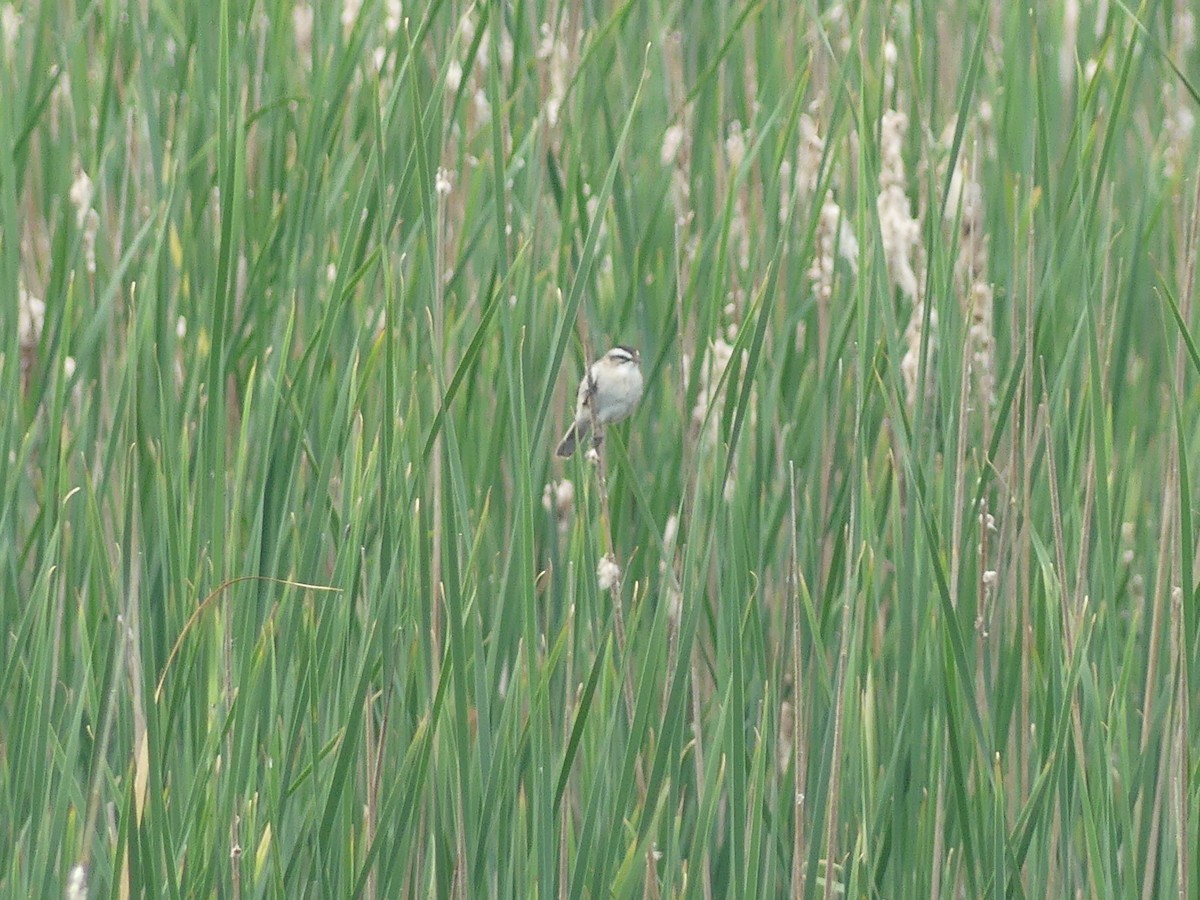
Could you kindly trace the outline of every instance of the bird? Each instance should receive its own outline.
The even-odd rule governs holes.
[[[593,422],[598,426],[619,422],[631,415],[642,397],[644,384],[639,353],[636,349],[623,345],[616,345],[591,365],[579,385],[574,420],[557,447],[556,455],[561,458],[569,458],[591,431]],[[601,434],[597,433],[593,439],[595,445],[599,444]]]

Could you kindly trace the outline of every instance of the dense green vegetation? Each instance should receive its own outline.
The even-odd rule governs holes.
[[[412,2],[30,2],[0,9],[0,871],[1,896],[604,897],[1196,897],[1200,867],[1200,634],[1196,571],[1200,359],[1197,15],[1181,2],[950,3]],[[584,363],[618,341],[641,348],[648,389],[639,412],[608,432],[597,461],[553,459]]]

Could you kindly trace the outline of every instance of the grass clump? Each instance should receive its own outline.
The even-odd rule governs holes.
[[[1200,439],[1196,291],[1200,201],[1194,169],[1199,73],[1195,15],[1179,3],[1026,9],[958,2],[938,5],[464,4],[345,0],[340,9],[316,4],[8,4],[0,8],[0,395],[0,617],[0,894],[16,896],[1121,896],[1194,895],[1200,811],[1194,755],[1200,676],[1193,448]],[[630,424],[609,428],[598,461],[553,459],[584,363],[617,342],[640,348],[648,390]]]

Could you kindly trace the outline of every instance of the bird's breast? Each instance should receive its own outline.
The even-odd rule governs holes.
[[[640,371],[634,369],[628,372],[617,372],[600,390],[600,402],[597,407],[599,421],[605,424],[619,421],[629,416],[642,397],[643,381]]]

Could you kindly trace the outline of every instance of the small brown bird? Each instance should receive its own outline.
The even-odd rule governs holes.
[[[621,421],[631,414],[641,399],[644,385],[638,350],[618,344],[592,364],[579,385],[574,422],[563,437],[556,451],[557,456],[564,458],[572,456],[580,442],[588,437],[594,419],[597,425],[604,425]],[[599,443],[599,434],[594,440]]]

